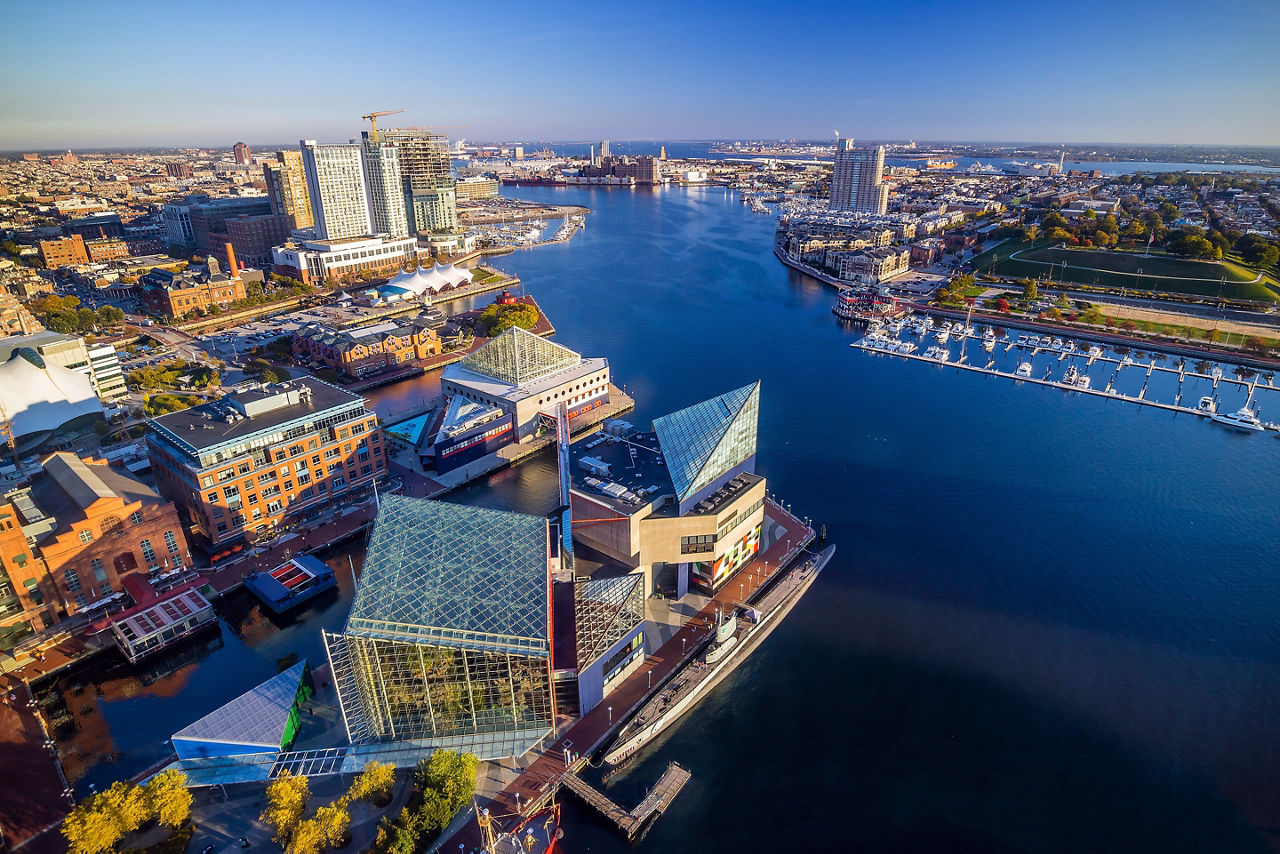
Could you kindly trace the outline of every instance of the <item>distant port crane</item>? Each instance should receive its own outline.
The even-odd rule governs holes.
[[[369,120],[371,124],[371,134],[370,138],[372,142],[377,143],[377,133],[376,118],[402,113],[406,110],[400,109],[396,110],[382,111],[375,111],[361,117],[362,119]]]

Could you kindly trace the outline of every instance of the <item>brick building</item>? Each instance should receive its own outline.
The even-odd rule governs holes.
[[[154,418],[146,441],[160,492],[176,503],[192,529],[217,548],[251,536],[263,535],[288,520],[304,521],[367,493],[386,472],[384,444],[376,415],[367,408],[363,397],[309,377],[231,394],[219,400]]]
[[[114,259],[127,257],[131,254],[129,245],[126,241],[116,238],[108,238],[86,241],[85,246],[90,262],[97,263]]]
[[[39,252],[42,262],[47,269],[56,269],[63,266],[69,266],[88,263],[89,259],[84,239],[81,235],[76,234],[69,237],[56,239],[39,241]]]
[[[210,233],[211,248],[210,252],[224,264],[229,266],[230,262],[225,246],[230,244],[237,260],[240,265],[262,269],[272,265],[272,248],[288,241],[293,227],[293,217],[285,214],[263,214],[251,216],[240,216],[223,221],[221,228]]]
[[[34,554],[28,543],[17,511],[10,502],[4,501],[0,506],[0,649],[10,649],[23,637],[53,625],[57,620],[58,593],[48,576],[44,562]]]
[[[204,268],[196,268],[177,273],[161,268],[153,268],[139,282],[139,291],[146,311],[154,315],[173,318],[181,318],[197,310],[205,311],[215,305],[224,310],[234,302],[245,298],[246,294],[243,280],[236,269],[229,273],[222,272],[217,258],[209,257]]]
[[[120,591],[122,578],[133,572],[155,572],[191,564],[191,554],[174,503],[162,499],[150,487],[104,461],[81,460],[69,452],[57,452],[42,460],[43,472],[30,486],[9,494],[29,540],[34,540],[67,615],[90,609],[96,603]]]
[[[390,320],[354,329],[335,329],[315,323],[308,324],[297,331],[293,339],[293,353],[300,358],[307,358],[353,378],[363,377],[442,352],[438,334],[429,322]]]

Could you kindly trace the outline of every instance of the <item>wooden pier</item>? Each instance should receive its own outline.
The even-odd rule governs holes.
[[[691,773],[676,763],[671,762],[660,778],[635,808],[630,811],[625,811],[610,799],[573,772],[566,772],[560,779],[566,788],[617,828],[629,840],[633,840],[650,821],[664,812],[691,777]]]

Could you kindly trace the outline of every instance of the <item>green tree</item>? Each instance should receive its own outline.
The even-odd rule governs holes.
[[[187,777],[183,772],[171,769],[156,774],[143,787],[154,817],[161,824],[175,829],[189,819],[193,797],[187,786]]]
[[[532,329],[537,323],[539,318],[537,310],[532,306],[522,303],[505,305],[494,304],[485,309],[481,314],[479,321],[480,328],[485,330],[484,334],[490,337],[494,337],[512,327],[517,326],[526,330]]]
[[[1034,280],[1028,280],[1024,286],[1023,291],[1023,298],[1029,301],[1036,301],[1039,297],[1038,288]]]
[[[258,819],[272,828],[275,841],[283,844],[289,841],[301,825],[306,800],[310,795],[307,777],[295,775],[284,769],[268,786],[266,792],[267,803]]]
[[[474,794],[478,761],[475,756],[469,753],[460,754],[451,750],[437,750],[426,760],[420,762],[416,774],[418,784],[424,791],[429,789],[442,792],[455,811],[469,803]]]

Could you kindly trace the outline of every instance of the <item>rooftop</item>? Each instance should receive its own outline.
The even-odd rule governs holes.
[[[345,406],[365,405],[361,396],[310,377],[302,377],[262,388],[233,393],[215,402],[210,402],[152,419],[151,424],[161,435],[196,452],[276,428],[293,421],[320,414]]]
[[[459,363],[463,368],[514,386],[523,385],[577,365],[582,361],[582,357],[574,351],[517,327],[512,327],[472,352]]]
[[[497,648],[516,653],[547,654],[549,628],[547,523],[544,517],[400,496],[384,496],[369,542],[365,564],[346,627],[346,634],[468,648]]]
[[[280,749],[293,705],[307,668],[305,659],[206,715],[172,735],[173,740],[227,743],[260,746],[266,751]]]
[[[45,473],[35,479],[27,491],[31,505],[19,500],[17,506],[26,523],[33,523],[48,518],[56,520],[57,526],[50,531],[61,533],[70,530],[73,524],[88,517],[87,509],[99,500],[117,498],[127,505],[135,502],[154,503],[162,501],[157,493],[145,484],[129,476],[124,470],[115,468],[104,462],[88,464],[69,452],[58,452],[47,457],[41,462]]]

